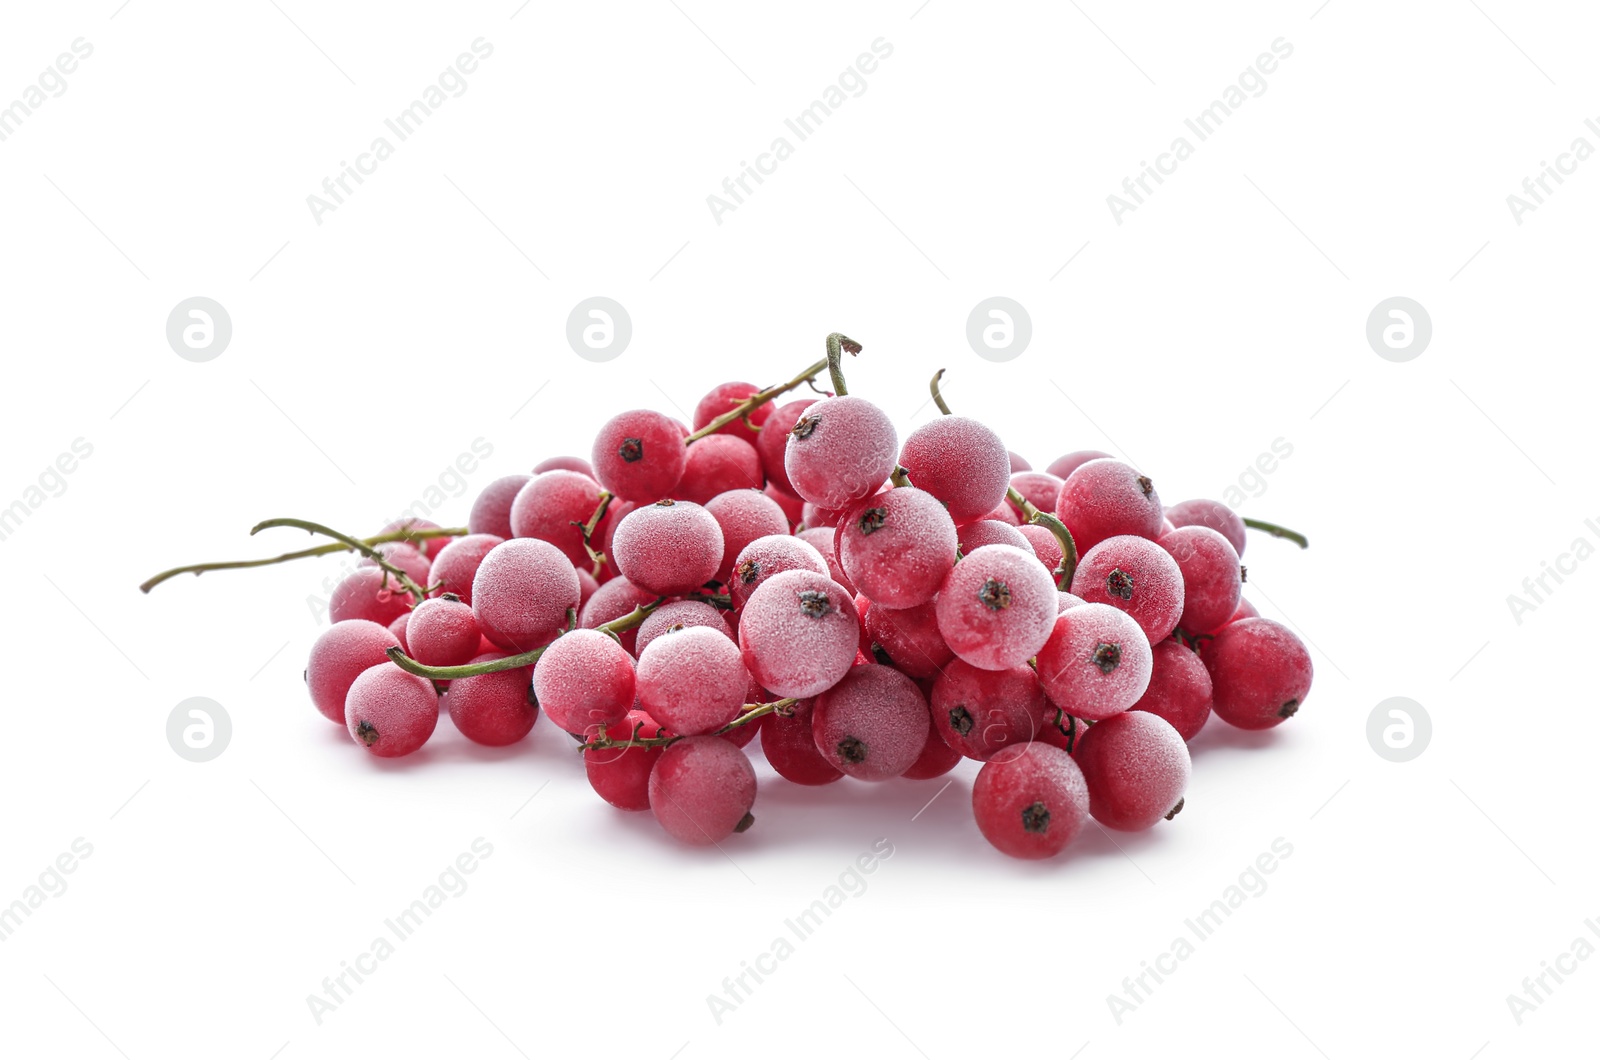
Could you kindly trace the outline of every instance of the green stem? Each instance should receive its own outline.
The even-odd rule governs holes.
[[[685,441],[686,445],[712,434],[728,424],[746,417],[754,410],[782,395],[814,380],[817,375],[829,369],[829,361],[823,360],[813,364],[787,382],[769,387],[745,399],[688,436]]]
[[[201,563],[172,568],[154,575],[139,586],[141,592],[148,593],[156,586],[169,579],[188,573],[199,575],[208,571],[252,568],[273,565],[300,559],[352,551],[352,546],[336,542],[329,544],[282,554],[277,556],[250,560]],[[362,544],[369,546],[398,541],[410,541],[465,535],[468,531],[465,527],[416,530],[403,529],[361,539]]]
[[[834,391],[839,397],[848,394],[841,364],[842,352],[848,352],[853,356],[859,354],[862,349],[861,344],[840,333],[831,333],[826,338],[827,364]]]
[[[1262,531],[1272,536],[1287,539],[1294,542],[1304,549],[1309,547],[1309,542],[1305,535],[1293,530],[1266,521],[1248,518],[1243,518],[1243,522],[1247,527]]]
[[[1062,560],[1053,574],[1058,588],[1065,589],[1070,585],[1079,558],[1071,532],[1055,515],[1041,511],[1012,487],[1008,487],[1007,495],[1012,504],[1017,507],[1029,523],[1043,526],[1057,538],[1062,550]]]
[[[942,396],[939,385],[940,380],[946,369],[940,369],[935,374],[930,382],[930,389],[933,401],[943,415],[950,415],[953,413]]]
[[[278,518],[263,521],[250,530],[252,536],[264,529],[281,527],[296,528],[331,538],[370,559],[388,575],[394,577],[398,584],[419,604],[427,597],[427,589],[414,582],[406,572],[388,561],[386,557],[363,541],[318,523],[292,518]]]
[[[609,491],[602,489],[599,495],[599,501],[596,509],[586,524],[574,520],[571,524],[580,528],[586,551],[593,565],[592,575],[598,578],[604,565],[607,561],[606,556],[593,548],[591,543],[592,537],[600,521],[605,515],[613,496]]]
[[[516,669],[535,664],[544,651],[544,647],[486,662],[444,667],[428,666],[410,657],[400,647],[387,648],[388,657],[403,670],[433,680],[451,680]],[[649,604],[639,605],[630,613],[595,628],[600,632],[614,635],[640,625],[666,598],[662,597]]]
[[[907,471],[905,468],[897,464],[891,473],[890,480],[894,487],[899,488],[910,486],[912,484]]]
[[[581,743],[578,750],[583,751],[594,750],[638,748],[662,748],[684,738],[677,735],[649,737],[639,737],[643,722],[636,723],[630,736],[622,740],[612,739],[604,729],[600,734]],[[721,735],[769,715],[791,716],[798,699],[785,698],[773,702],[745,704],[739,717],[716,731],[713,735]]]

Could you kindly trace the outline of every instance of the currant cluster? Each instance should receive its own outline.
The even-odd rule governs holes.
[[[1243,729],[1269,729],[1295,714],[1311,687],[1312,663],[1298,636],[1242,600],[1247,522],[1216,500],[1163,505],[1149,476],[1104,453],[1079,450],[1036,472],[982,422],[950,414],[935,376],[931,391],[943,415],[901,439],[883,409],[846,391],[840,359],[860,346],[834,334],[825,360],[775,388],[725,382],[698,402],[692,428],[654,410],[621,411],[598,430],[589,459],[557,457],[487,485],[460,529],[412,520],[359,540],[302,520],[267,521],[328,535],[333,543],[270,560],[179,568],[193,572],[352,549],[364,558],[330,598],[331,627],[313,644],[305,675],[313,705],[373,756],[411,755],[428,741],[442,712],[467,739],[497,747],[525,739],[542,713],[578,742],[592,789],[616,808],[651,812],[677,840],[709,845],[750,827],[758,782],[747,751],[756,742],[778,776],[799,785],[937,778],[966,758],[981,762],[971,793],[976,825],[994,847],[1017,858],[1057,855],[1091,818],[1114,830],[1145,830],[1181,810],[1192,769],[1187,744],[1212,715]],[[821,396],[776,403],[807,383]],[[1301,542],[1296,533],[1251,520],[1248,525]],[[825,369],[833,390],[815,388]]]

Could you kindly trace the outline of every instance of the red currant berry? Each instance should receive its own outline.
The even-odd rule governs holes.
[[[794,704],[791,716],[772,715],[765,719],[761,732],[761,745],[768,762],[778,774],[796,784],[818,786],[834,782],[844,775],[823,756],[814,739],[812,720],[815,699],[803,699]]]
[[[910,487],[886,490],[852,507],[836,529],[836,545],[841,566],[858,591],[876,604],[898,608],[911,607],[931,600],[956,562],[957,529],[938,498],[920,489]]]
[[[1160,535],[1163,517],[1162,504],[1150,479],[1127,465],[1114,460],[1098,459],[1083,464],[1064,481],[1055,512],[1070,531],[1080,556],[1108,537],[1127,534],[1154,539]]]
[[[650,410],[633,410],[616,415],[602,427],[594,444],[592,460],[596,479],[614,495],[639,503],[648,503],[672,495],[684,471],[686,456],[683,427],[671,418]]]
[[[442,597],[425,600],[412,611],[407,633],[411,657],[427,666],[454,666],[464,664],[477,654],[481,635],[471,607],[450,593]]]
[[[319,712],[336,723],[344,724],[346,696],[356,677],[367,669],[388,663],[387,648],[401,646],[393,633],[377,623],[365,620],[347,620],[335,623],[321,634],[313,644],[304,677],[313,702]]]
[[[587,749],[583,752],[586,774],[593,790],[611,805],[629,811],[649,810],[649,777],[664,749],[656,747],[609,747],[596,749]],[[667,731],[643,711],[633,710],[622,722],[607,728],[607,734],[617,741],[631,739],[637,727],[639,738],[657,738]]]
[[[780,697],[809,698],[832,687],[852,667],[860,645],[859,617],[851,594],[827,577],[810,571],[792,570],[774,575],[755,590],[742,610],[738,633],[745,661],[754,679]]]
[[[1222,720],[1237,727],[1254,730],[1272,728],[1296,714],[1310,690],[1314,671],[1310,655],[1302,641],[1288,628],[1270,619],[1248,618],[1229,624],[1208,644],[1201,658],[1212,679],[1212,709]]]
[[[936,602],[930,601],[910,608],[897,609],[876,605],[870,606],[863,621],[868,654],[872,656],[874,646],[888,656],[891,664],[912,678],[929,679],[938,677],[940,672],[955,659],[954,653],[946,643],[938,627]]]
[[[806,570],[824,576],[829,575],[829,569],[823,556],[816,548],[802,539],[783,534],[759,537],[748,544],[738,553],[728,581],[731,599],[736,608],[743,608],[755,590],[770,577],[788,570]]]
[[[611,556],[621,574],[641,588],[664,596],[683,595],[700,588],[716,575],[722,560],[724,544],[721,528],[713,516],[698,504],[665,499],[630,512],[614,532]]]
[[[737,489],[714,496],[706,505],[706,509],[718,523],[723,537],[723,554],[716,576],[717,581],[728,584],[737,558],[747,545],[759,538],[788,534],[789,522],[781,507],[764,493],[751,489]]]
[[[946,744],[966,757],[983,762],[1007,745],[1027,742],[1037,737],[1049,703],[1033,670],[1026,663],[1003,671],[984,671],[958,660],[947,666],[934,685],[931,701],[933,722]]]
[[[556,725],[569,733],[584,735],[621,721],[634,706],[636,694],[635,666],[632,658],[612,637],[595,630],[577,629],[563,634],[547,647],[534,667],[532,686],[539,705]]]
[[[676,498],[703,505],[719,494],[734,490],[761,490],[765,483],[759,456],[751,444],[731,435],[715,434],[699,440],[688,447],[684,472],[672,495]]]
[[[737,718],[752,679],[737,645],[721,631],[700,627],[687,628],[655,640],[639,656],[637,682],[639,706],[675,733],[690,736],[711,733]]]
[[[1072,452],[1058,458],[1048,466],[1047,472],[1064,481],[1074,471],[1085,463],[1097,459],[1111,459],[1111,454],[1095,450],[1081,450]]]
[[[699,401],[693,414],[693,426],[696,431],[708,426],[712,420],[728,412],[758,392],[760,388],[745,382],[727,382],[717,386]],[[773,410],[771,404],[761,404],[742,417],[722,426],[716,433],[729,435],[752,445],[756,444],[765,425]]]
[[[973,551],[949,572],[937,597],[936,614],[939,631],[956,656],[981,669],[1004,670],[1022,663],[1037,653],[1049,637],[1058,609],[1056,585],[1032,553],[1005,545],[988,545]]]
[[[567,624],[569,611],[575,612],[581,596],[576,570],[556,546],[537,539],[513,539],[496,546],[481,562],[473,579],[472,604],[474,615],[483,634],[501,650],[519,653],[548,645]]]
[[[1237,553],[1221,533],[1204,526],[1185,526],[1174,530],[1160,539],[1159,545],[1172,556],[1182,574],[1183,588],[1183,607],[1179,625],[1185,632],[1192,634],[1209,634],[1227,624],[1237,609],[1241,598],[1242,576]]]
[[[1146,692],[1151,666],[1151,648],[1142,630],[1128,614],[1104,604],[1086,603],[1060,613],[1044,647],[1037,653],[1037,674],[1052,702],[1075,716],[1098,722],[1128,709]]]
[[[485,486],[474,501],[468,517],[467,527],[470,534],[489,534],[505,539],[515,536],[511,526],[511,510],[517,494],[531,479],[532,475],[514,474],[496,479]],[[447,542],[452,539],[440,539]]]
[[[458,596],[464,603],[471,604],[473,580],[484,558],[507,538],[485,533],[473,533],[452,540],[437,556],[430,571],[430,595],[436,597],[448,593]]]
[[[712,845],[734,833],[747,829],[754,819],[749,812],[755,800],[757,784],[754,771],[744,752],[725,740],[705,735],[684,738],[668,746],[654,765],[648,783],[649,806],[665,830],[676,839],[692,845]]]
[[[1234,548],[1236,553],[1242,557],[1247,541],[1246,528],[1242,518],[1232,509],[1222,502],[1208,499],[1194,499],[1180,502],[1165,509],[1165,516],[1174,528],[1193,525],[1206,526],[1221,533]]]
[[[940,416],[917,428],[908,436],[900,452],[899,463],[908,473],[914,486],[929,493],[947,508],[949,517],[958,524],[983,518],[1005,499],[1010,475],[1009,454],[999,436],[991,429],[978,421],[958,415]]]
[[[436,726],[439,712],[438,694],[430,681],[392,666],[376,666],[362,672],[351,685],[345,702],[345,722],[351,737],[373,755],[380,757],[400,757],[417,751],[432,734]]]
[[[386,626],[400,615],[409,612],[411,598],[398,584],[392,575],[376,567],[358,567],[343,579],[334,589],[329,599],[329,619],[334,623],[350,620],[365,620]]]
[[[1169,639],[1153,646],[1151,679],[1145,694],[1129,709],[1154,714],[1171,724],[1185,742],[1189,741],[1201,730],[1212,711],[1212,683],[1205,665],[1196,653],[1177,641]]]
[[[534,476],[516,496],[510,512],[511,526],[516,537],[541,539],[557,546],[575,567],[588,567],[590,562],[584,543],[582,526],[591,518],[599,503],[601,489],[591,478],[573,471],[555,470]]]
[[[441,709],[447,712],[456,728],[471,741],[484,746],[501,747],[517,743],[529,734],[539,716],[539,708],[532,691],[533,667],[522,667],[512,670],[498,671],[453,680],[439,701]],[[494,661],[507,657],[504,653],[493,652],[474,656],[473,663]]]
[[[896,432],[888,415],[872,403],[850,395],[821,399],[806,409],[789,433],[785,454],[785,468],[797,496],[825,508],[838,510],[877,492],[893,470],[898,449]]]
[[[1187,747],[1177,730],[1155,714],[1131,710],[1093,725],[1079,740],[1073,756],[1082,771],[1089,793],[1089,812],[1104,826],[1121,831],[1140,831],[1152,827],[1163,818],[1171,819],[1181,808],[1192,768]]]
[[[930,721],[927,700],[912,680],[889,666],[867,665],[853,667],[839,682],[816,699],[813,716],[813,734],[818,749],[835,769],[861,780],[880,781],[900,776],[918,760],[925,746]]]
[[[1154,645],[1170,636],[1184,611],[1184,581],[1177,563],[1160,545],[1145,538],[1121,535],[1104,540],[1081,557],[1071,583],[1071,591],[1086,602],[1107,604],[1128,613],[1145,633],[1150,644]]]
[[[1044,859],[1061,853],[1082,828],[1089,814],[1089,793],[1081,770],[1068,753],[1046,743],[1028,742],[1003,749],[983,765],[974,782],[972,796],[974,814],[978,828],[991,845],[1008,856],[1025,859]]]

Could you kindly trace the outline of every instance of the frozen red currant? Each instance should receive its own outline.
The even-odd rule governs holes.
[[[1049,744],[1031,741],[1005,748],[986,761],[973,783],[972,802],[976,822],[985,839],[1004,854],[1023,859],[1044,859],[1061,853],[1082,828],[1089,814],[1089,795],[1083,774],[1071,755]]]
[[[926,699],[912,680],[889,666],[865,665],[852,668],[839,682],[816,699],[813,716],[813,733],[818,750],[835,768],[860,780],[880,781],[901,775],[916,762],[924,749],[930,717]]]
[[[1033,670],[1025,664],[1001,671],[981,670],[956,659],[946,667],[934,685],[931,701],[933,723],[946,743],[965,757],[985,761],[1006,745],[1034,740],[1046,714],[1047,698]]]
[[[471,605],[473,580],[479,567],[486,556],[506,539],[490,533],[473,533],[454,539],[439,553],[430,570],[432,583],[429,587],[430,595],[437,596],[452,592],[464,602]]]
[[[1037,674],[1052,702],[1072,715],[1096,722],[1129,709],[1146,692],[1151,668],[1151,649],[1143,631],[1129,615],[1106,604],[1087,603],[1060,612],[1046,643],[1037,655]]]
[[[1234,548],[1236,553],[1242,557],[1247,541],[1246,528],[1242,518],[1232,509],[1222,502],[1208,499],[1191,499],[1169,506],[1165,510],[1165,515],[1174,528],[1193,525],[1206,526],[1221,533]]]
[[[828,577],[804,570],[792,570],[775,575],[759,586],[741,610],[739,640],[749,671],[761,685],[780,697],[809,698],[832,687],[853,665],[860,644],[859,617],[852,595]]]
[[[1082,771],[1089,793],[1089,812],[1104,826],[1121,831],[1141,831],[1179,813],[1191,773],[1190,757],[1184,740],[1172,726],[1155,714],[1131,710],[1093,725],[1079,738],[1073,756]]]
[[[533,687],[539,705],[556,725],[569,733],[585,735],[618,722],[633,708],[636,696],[635,666],[632,657],[611,637],[597,630],[577,629],[563,634],[545,649],[534,668]]]
[[[956,657],[939,631],[935,601],[930,601],[910,608],[897,609],[876,605],[869,607],[863,623],[869,655],[875,648],[887,656],[892,665],[913,678],[934,679]]]
[[[624,810],[640,811],[649,810],[649,778],[654,766],[664,751],[658,747],[612,747],[585,749],[583,753],[587,778],[594,791],[610,804]],[[629,740],[636,732],[641,739],[654,739],[667,732],[644,711],[633,710],[620,722],[607,728],[607,735],[618,742]]]
[[[830,575],[824,556],[812,545],[797,537],[777,534],[758,538],[747,545],[738,553],[728,582],[731,599],[736,608],[742,608],[756,589],[770,577],[788,570],[806,570],[824,576]]]
[[[595,476],[602,486],[617,496],[639,503],[649,503],[672,495],[684,471],[686,456],[683,431],[678,423],[665,415],[649,410],[633,410],[616,415],[602,427],[594,443],[592,460]]]
[[[713,732],[737,718],[752,679],[737,645],[723,632],[702,627],[687,628],[656,640],[640,653],[637,680],[639,706],[678,735],[701,735]]]
[[[795,703],[789,716],[773,715],[766,718],[761,729],[760,742],[767,761],[778,774],[794,783],[810,786],[819,786],[842,779],[843,773],[832,765],[818,748],[813,733],[812,718],[815,699],[803,699]]]
[[[587,567],[590,563],[583,537],[583,527],[598,508],[601,488],[589,477],[572,471],[554,470],[536,475],[523,487],[514,500],[510,513],[510,521],[514,536],[540,539],[556,545],[576,567]]]
[[[939,417],[919,427],[908,436],[900,453],[899,463],[907,471],[914,486],[929,493],[946,507],[950,518],[959,524],[983,518],[1004,500],[1010,477],[1010,456],[999,436],[984,424],[963,416],[950,415]]]
[[[755,489],[737,489],[711,497],[705,508],[719,524],[723,539],[723,552],[715,580],[727,584],[740,553],[756,539],[788,534],[789,522],[781,507],[767,495]]]
[[[407,627],[408,654],[421,663],[431,666],[454,666],[464,664],[477,654],[481,636],[472,608],[451,593],[441,597],[425,600],[414,609]]]
[[[1286,627],[1270,619],[1248,618],[1226,625],[1206,647],[1201,658],[1212,679],[1212,710],[1225,722],[1243,729],[1266,729],[1282,723],[1297,713],[1312,686],[1313,668],[1309,653],[1299,637]]]
[[[714,419],[733,410],[747,399],[759,392],[759,388],[746,382],[728,382],[716,386],[698,402],[693,415],[693,425],[696,431],[708,426]],[[761,404],[740,418],[731,421],[718,429],[717,434],[727,434],[754,446],[766,422],[773,411],[771,404]]]
[[[850,508],[836,530],[837,557],[855,588],[875,603],[896,608],[911,607],[931,600],[956,562],[957,529],[938,498],[920,489],[910,487],[886,490]]]
[[[351,685],[359,674],[371,667],[388,664],[387,648],[399,646],[398,640],[389,629],[374,622],[357,619],[335,623],[321,634],[313,644],[304,677],[314,705],[327,718],[341,724],[345,722],[345,699]]]
[[[468,517],[467,527],[470,534],[490,534],[504,539],[515,536],[511,526],[511,510],[517,495],[533,476],[524,474],[514,474],[496,479],[488,484],[475,499]]]
[[[505,652],[526,652],[549,643],[568,622],[568,611],[576,613],[581,593],[576,571],[559,548],[547,542],[531,538],[509,540],[493,548],[479,566],[473,580],[472,605],[476,620],[485,637]]]
[[[470,740],[481,745],[497,747],[512,745],[527,736],[538,719],[539,708],[532,691],[533,667],[522,667],[511,670],[496,671],[453,680],[440,699],[440,708],[447,712],[455,727]],[[504,653],[494,652],[476,656],[470,661],[476,663],[494,661],[507,657]]]
[[[754,819],[750,812],[755,799],[757,783],[754,771],[744,752],[727,741],[713,736],[692,736],[671,743],[655,763],[648,782],[649,806],[662,826],[672,837],[691,845],[711,845],[748,828]]]
[[[1210,634],[1228,623],[1237,609],[1241,598],[1242,576],[1237,553],[1222,534],[1207,527],[1195,525],[1177,528],[1160,539],[1159,545],[1172,556],[1181,572],[1183,584],[1183,609],[1178,625],[1188,634]]]
[[[1127,534],[1154,539],[1161,533],[1163,517],[1162,505],[1151,480],[1126,464],[1110,459],[1095,459],[1081,465],[1064,481],[1056,508],[1056,514],[1070,531],[1080,556],[1108,537]]]
[[[1036,654],[1049,637],[1058,609],[1056,585],[1033,554],[1010,546],[989,544],[964,557],[947,575],[935,605],[939,631],[956,656],[981,669],[1004,670],[1020,664]]]
[[[1145,538],[1120,535],[1105,540],[1081,556],[1071,583],[1071,591],[1086,602],[1107,604],[1128,613],[1139,625],[1152,646],[1171,635],[1184,611],[1184,581],[1177,562],[1160,545]]]
[[[805,410],[789,433],[785,454],[785,467],[796,495],[821,507],[836,510],[876,493],[893,470],[898,449],[896,432],[887,414],[868,401],[851,395],[820,399]]]
[[[1201,730],[1212,711],[1212,682],[1203,662],[1196,653],[1179,641],[1169,639],[1153,646],[1151,679],[1145,693],[1130,709],[1154,714],[1171,724],[1187,743]]]
[[[722,531],[717,521],[705,508],[690,502],[665,499],[631,511],[616,529],[611,546],[611,556],[622,575],[641,588],[666,596],[688,594],[714,578],[722,561],[724,546]]]
[[[413,753],[424,744],[435,729],[439,712],[438,694],[430,681],[392,666],[377,666],[362,672],[351,685],[345,702],[345,722],[351,737],[373,755],[380,757],[399,757]]]

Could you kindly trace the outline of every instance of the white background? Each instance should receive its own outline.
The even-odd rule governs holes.
[[[445,1052],[482,1056],[992,1055],[1030,1043],[1051,1055],[1548,1056],[1590,1052],[1600,961],[1589,960],[1518,1026],[1505,1001],[1600,918],[1592,841],[1596,571],[1584,564],[1517,623],[1505,599],[1582,536],[1600,544],[1591,468],[1593,250],[1600,162],[1585,163],[1519,226],[1505,200],[1600,115],[1588,10],[1491,2],[1162,5],[809,4],[780,10],[693,0],[608,5],[197,3],[18,6],[0,34],[0,102],[13,98],[79,36],[95,51],[0,147],[7,401],[0,506],[17,499],[79,437],[94,453],[5,541],[9,687],[0,904],[16,899],[79,836],[94,852],[0,947],[5,1051],[14,1055],[307,1057]],[[1312,644],[1317,684],[1294,722],[1261,737],[1207,729],[1183,816],[1132,838],[1090,828],[1064,858],[1024,865],[991,851],[971,822],[970,763],[945,780],[801,789],[762,773],[756,828],[712,851],[690,850],[592,796],[568,739],[547,723],[505,752],[471,748],[448,725],[412,760],[375,762],[311,709],[299,678],[332,560],[134,588],[158,568],[300,547],[296,533],[245,536],[259,518],[293,514],[368,533],[419,497],[480,436],[494,451],[438,516],[459,524],[480,486],[558,452],[584,454],[606,415],[642,405],[683,416],[719,380],[778,381],[816,358],[832,329],[863,341],[850,390],[884,404],[905,431],[930,416],[925,380],[941,366],[952,405],[993,424],[1038,467],[1072,448],[1101,447],[1140,465],[1167,501],[1222,493],[1281,437],[1294,448],[1240,511],[1304,529],[1311,550],[1254,535],[1247,596]],[[480,36],[495,49],[454,97],[319,226],[305,201]],[[1294,55],[1140,207],[1115,223],[1105,201],[1281,36]],[[306,1003],[479,836],[494,852],[442,908],[320,1025]],[[705,203],[880,36],[894,53],[744,204],[717,223]],[[720,1025],[706,1003],[881,836],[895,854]],[[1119,1024],[1106,1003],[1281,836],[1294,852],[1197,952]],[[1032,344],[1007,364],[979,359],[964,338],[968,311],[993,294],[1017,299],[1032,315]],[[635,332],[622,357],[595,365],[567,347],[567,313],[592,294],[626,305]],[[196,294],[227,307],[234,338],[214,362],[182,361],[165,342],[167,313]],[[1381,360],[1364,338],[1371,308],[1397,294],[1425,305],[1433,342],[1409,364]],[[234,733],[219,759],[194,765],[168,747],[166,717],[191,695],[223,703]],[[1395,765],[1368,746],[1367,716],[1391,695],[1421,702],[1435,730],[1421,757]]]

